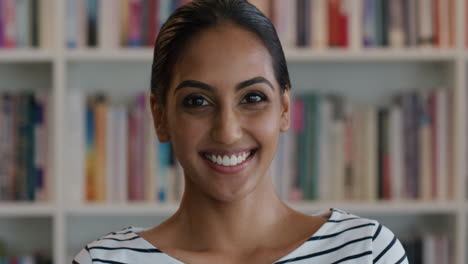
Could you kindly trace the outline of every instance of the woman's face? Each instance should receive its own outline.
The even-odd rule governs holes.
[[[232,25],[222,25],[202,31],[190,42],[174,68],[173,77],[167,94],[166,107],[158,108],[153,102],[156,125],[159,139],[165,141],[169,139],[172,143],[177,158],[184,169],[188,191],[194,189],[214,199],[222,201],[234,201],[240,199],[256,189],[259,183],[267,183],[269,166],[274,156],[280,131],[287,131],[289,124],[289,89],[282,94],[275,78],[270,55],[267,50],[254,34]]]

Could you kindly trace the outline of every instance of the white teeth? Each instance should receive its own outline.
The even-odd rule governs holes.
[[[228,165],[233,166],[237,164],[237,157],[234,155],[232,155],[230,159],[230,164]]]
[[[230,160],[228,156],[224,156],[222,161],[222,165],[225,166],[231,165],[230,164]]]
[[[252,152],[243,152],[242,154],[235,156],[237,155],[226,156],[228,155],[221,156],[219,155],[217,156],[213,154],[212,155],[206,154],[205,155],[206,158],[215,163],[219,165],[226,166],[235,166],[243,162],[247,159],[251,153]]]

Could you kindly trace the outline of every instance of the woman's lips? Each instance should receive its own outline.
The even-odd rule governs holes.
[[[219,173],[228,174],[232,174],[237,173],[245,169],[256,154],[256,149],[251,149],[244,151],[235,153],[231,151],[229,152],[207,152],[201,153],[202,158],[208,165],[212,169]],[[229,155],[217,155],[213,153],[233,153]]]

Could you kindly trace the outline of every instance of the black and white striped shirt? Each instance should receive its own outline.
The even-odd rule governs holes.
[[[376,221],[359,217],[336,209],[332,209],[320,215],[330,219],[308,240],[290,253],[273,264],[291,263],[298,264],[318,263],[322,264],[335,263],[344,263],[348,264],[355,263],[397,264],[402,263],[407,264],[408,262],[405,252],[400,242],[390,230]],[[162,252],[137,234],[146,230],[142,228],[130,227],[120,231],[111,233],[89,244],[75,256],[72,264],[110,263],[119,264],[123,263],[148,264],[183,264],[182,262]]]

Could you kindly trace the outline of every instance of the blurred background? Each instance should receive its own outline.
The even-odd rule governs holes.
[[[378,220],[395,232],[404,244],[411,263],[468,263],[467,226],[466,154],[467,50],[467,4],[465,0],[256,0],[251,2],[264,12],[274,23],[285,50],[292,82],[292,125],[290,131],[281,135],[277,156],[271,165],[271,174],[279,195],[293,207],[311,214],[333,207]],[[0,0],[0,263],[70,263],[74,255],[89,242],[109,232],[130,226],[153,227],[175,212],[183,187],[182,171],[172,153],[170,144],[160,144],[155,137],[148,108],[152,47],[160,27],[175,8],[190,1],[163,0]]]

